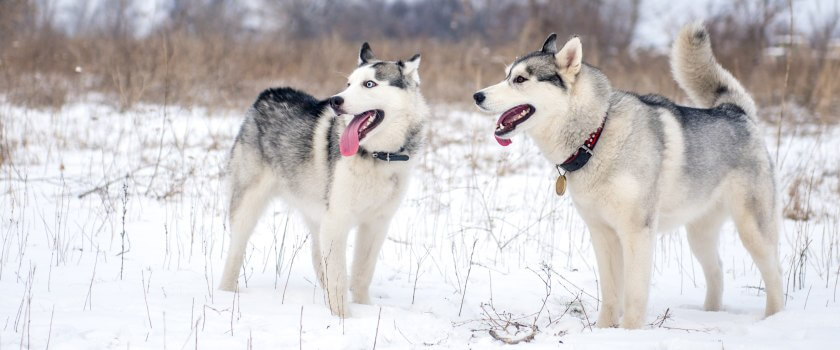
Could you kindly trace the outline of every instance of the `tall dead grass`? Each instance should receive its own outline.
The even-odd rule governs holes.
[[[57,108],[71,100],[96,95],[125,109],[141,102],[232,108],[247,106],[260,91],[268,86],[285,85],[301,88],[323,99],[344,87],[345,77],[355,66],[360,42],[349,40],[337,33],[304,39],[249,33],[238,30],[196,30],[195,26],[166,24],[145,37],[135,37],[122,30],[115,32],[93,31],[70,36],[47,25],[23,25],[19,18],[27,18],[26,1],[0,2],[0,11],[7,11],[0,27],[0,92],[11,103],[34,107]],[[431,102],[469,104],[472,91],[504,78],[503,68],[517,56],[538,48],[544,38],[543,25],[526,25],[516,39],[495,44],[477,36],[464,36],[459,39],[421,38],[399,40],[391,38],[369,38],[375,53],[382,58],[393,59],[406,58],[418,52],[423,54],[421,69],[424,93]],[[837,121],[840,88],[835,78],[840,71],[840,61],[816,55],[807,47],[793,49],[789,88],[783,93],[785,57],[756,56],[756,50],[741,50],[738,42],[733,43],[723,36],[713,38],[722,61],[748,88],[762,106],[775,106],[787,99],[804,107],[820,118]],[[658,93],[682,101],[682,96],[672,78],[666,56],[660,52],[643,50],[611,52],[596,38],[583,36],[585,60],[605,71],[616,88],[642,93]],[[27,30],[15,30],[16,23]],[[559,33],[562,38],[573,33]],[[18,16],[7,15],[16,11]]]

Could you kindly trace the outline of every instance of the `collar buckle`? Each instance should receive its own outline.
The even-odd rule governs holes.
[[[583,143],[567,160],[560,164],[555,164],[561,176],[568,172],[576,171],[585,165],[593,155],[593,150],[599,140],[607,119],[607,116],[605,115],[599,128],[590,134],[589,138],[583,142]],[[566,171],[564,173],[561,169]]]
[[[397,161],[407,161],[411,158],[407,155],[397,153],[381,152],[371,152],[370,155],[375,159],[376,159],[388,162]]]

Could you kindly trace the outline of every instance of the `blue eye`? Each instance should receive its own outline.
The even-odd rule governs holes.
[[[528,79],[522,76],[517,76],[514,80],[515,83],[520,84],[528,80]]]
[[[363,85],[367,88],[372,88],[378,85],[373,81],[371,80],[367,80],[369,81],[365,81]]]

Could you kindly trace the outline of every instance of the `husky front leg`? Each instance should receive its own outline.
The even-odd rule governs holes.
[[[653,250],[655,231],[648,225],[637,225],[632,229],[624,230],[619,235],[621,242],[624,264],[623,269],[624,291],[624,315],[622,321],[622,328],[631,329],[637,329],[644,325],[650,286]]]
[[[378,256],[382,245],[387,234],[390,218],[384,218],[377,221],[368,222],[359,226],[356,239],[356,243],[353,262],[351,288],[354,302],[361,304],[370,304],[369,290]]]
[[[588,225],[590,231],[591,239],[596,257],[599,273],[602,305],[596,325],[600,328],[612,327],[617,325],[621,312],[621,297],[623,289],[623,273],[622,269],[623,263],[622,258],[623,256],[622,247],[616,234],[613,230],[604,225],[596,224]]]
[[[328,305],[332,313],[343,318],[350,316],[347,297],[346,249],[348,232],[352,225],[350,219],[345,216],[328,213],[325,215],[319,231],[320,249],[323,261],[322,268],[324,281],[323,285],[327,298]]]

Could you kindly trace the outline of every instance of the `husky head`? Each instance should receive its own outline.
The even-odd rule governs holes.
[[[347,87],[340,93],[330,98],[330,105],[338,115],[350,119],[340,139],[340,150],[343,156],[355,156],[361,144],[371,151],[396,151],[405,141],[407,135],[425,113],[425,104],[419,90],[420,80],[418,70],[421,56],[417,54],[405,61],[383,61],[375,57],[368,43],[364,43],[361,48],[358,61],[358,66],[348,77]]]
[[[476,104],[481,110],[500,115],[496,124],[495,135],[497,142],[503,146],[509,145],[513,136],[521,132],[536,128],[543,128],[554,118],[564,118],[570,108],[577,82],[582,69],[582,46],[578,37],[573,37],[558,51],[556,47],[556,34],[551,33],[540,49],[516,60],[506,68],[506,78],[499,83],[480,90],[473,95]]]

